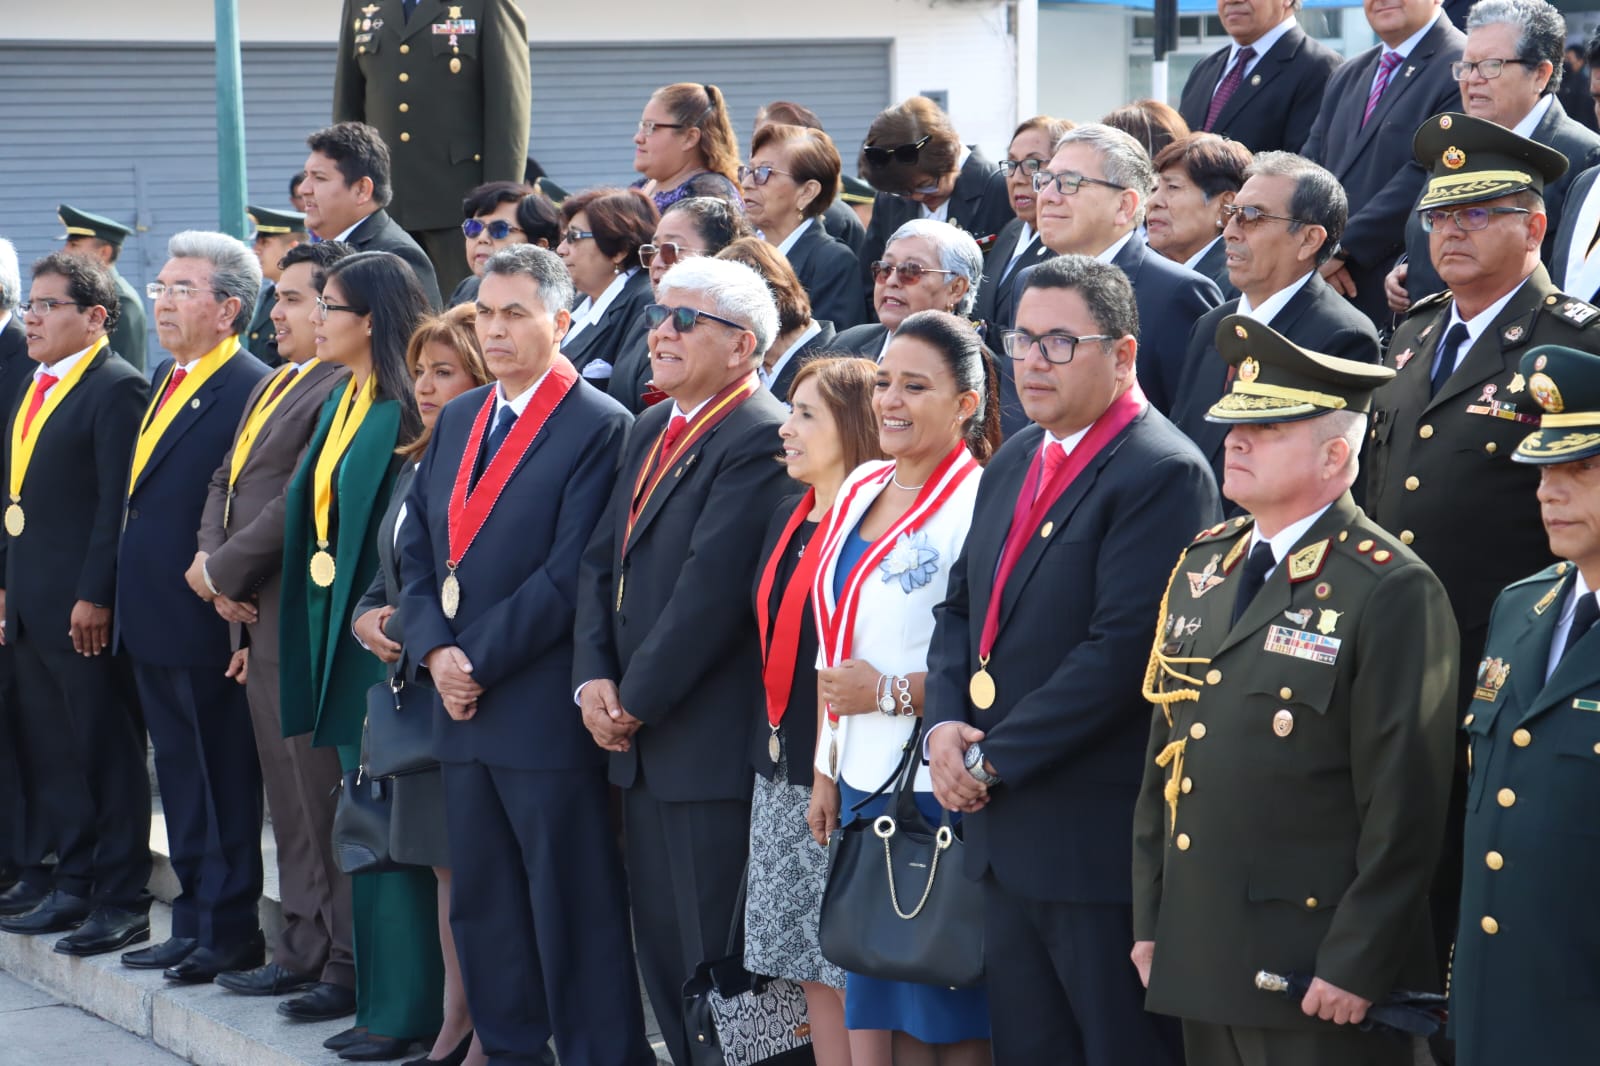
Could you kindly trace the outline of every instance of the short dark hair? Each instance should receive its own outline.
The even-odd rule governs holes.
[[[559,209],[547,196],[536,191],[523,196],[518,202],[516,213],[517,223],[527,243],[536,245],[540,239],[544,239],[552,250],[561,242],[562,221]]]
[[[291,204],[299,194],[300,185],[304,182],[307,176],[307,172],[302,169],[297,172],[291,179],[289,186],[289,197]]]
[[[947,114],[932,100],[922,96],[916,96],[878,113],[869,127],[858,162],[859,176],[880,191],[897,194],[908,193],[920,178],[939,178],[956,170],[962,149],[962,143]],[[920,142],[926,140],[913,163],[904,163],[893,159],[885,163],[870,162],[865,153],[866,146],[889,148]]]
[[[685,215],[692,219],[707,255],[715,255],[735,241],[753,235],[754,231],[742,211],[721,197],[701,196],[682,199],[669,206],[663,214],[676,213]]]
[[[562,220],[569,225],[578,212],[586,214],[597,248],[608,258],[624,252],[620,267],[624,269],[640,266],[638,248],[652,239],[659,214],[653,200],[637,188],[602,187],[585,191],[564,201],[561,206]]]
[[[462,206],[463,219],[468,220],[493,212],[501,203],[517,203],[526,195],[533,191],[531,186],[519,182],[505,181],[492,181],[473,188],[464,198]]]
[[[1022,295],[1034,289],[1063,289],[1076,292],[1083,300],[1099,333],[1117,337],[1139,335],[1138,307],[1129,278],[1120,268],[1084,255],[1068,254],[1045,261],[1027,272],[1023,280]]]
[[[757,131],[751,143],[752,156],[766,146],[772,145],[787,153],[787,161],[791,179],[798,185],[815,179],[821,190],[806,206],[802,213],[808,219],[822,215],[838,196],[841,182],[842,162],[833,141],[826,132],[811,127],[769,122]]]
[[[280,259],[278,265],[280,271],[298,263],[312,263],[312,282],[315,289],[320,293],[324,285],[327,271],[336,262],[354,253],[355,249],[341,241],[327,240],[316,242],[304,242],[291,247]]]
[[[336,164],[347,187],[355,184],[363,178],[369,178],[373,185],[373,200],[381,207],[387,205],[391,197],[391,162],[389,150],[377,129],[365,123],[352,121],[338,123],[312,133],[306,142],[310,150],[324,155]]]
[[[915,339],[935,349],[945,361],[960,391],[976,391],[980,397],[978,410],[965,428],[964,440],[969,450],[980,463],[986,463],[1000,444],[1002,435],[1000,418],[999,369],[994,357],[983,344],[972,322],[951,313],[935,310],[925,310],[907,316],[893,335],[898,339]],[[1109,267],[1120,274],[1120,268]]]
[[[1295,183],[1288,211],[1290,216],[1299,221],[1288,224],[1291,231],[1298,230],[1303,222],[1318,225],[1325,229],[1326,235],[1315,260],[1319,266],[1330,258],[1341,237],[1348,219],[1348,198],[1343,186],[1329,171],[1308,159],[1290,152],[1275,151],[1256,154],[1246,172],[1246,176],[1274,176],[1286,178]]]
[[[121,308],[117,288],[108,269],[88,257],[57,251],[41,258],[32,265],[32,278],[49,275],[60,276],[66,280],[68,297],[75,303],[83,307],[102,306],[108,313],[103,327],[108,334],[114,329],[121,317]]]
[[[1213,133],[1199,132],[1186,135],[1173,141],[1155,156],[1153,164],[1157,174],[1170,168],[1180,168],[1208,201],[1223,192],[1237,192],[1244,182],[1246,169],[1252,160],[1252,153],[1242,144]]]
[[[1592,66],[1600,65],[1600,30],[1590,38],[1582,48],[1586,63]]]

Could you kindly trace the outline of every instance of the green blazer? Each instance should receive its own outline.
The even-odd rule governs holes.
[[[377,530],[403,460],[394,454],[400,426],[400,405],[392,400],[374,402],[336,472],[333,503],[335,582],[324,590],[310,581],[309,560],[316,549],[313,510],[313,470],[344,391],[341,387],[330,394],[304,457],[286,491],[283,583],[280,604],[280,674],[282,731],[285,738],[311,732],[314,746],[357,745],[360,741],[367,689],[385,679],[385,665],[358,644],[351,630],[355,604],[371,582],[378,566]]]

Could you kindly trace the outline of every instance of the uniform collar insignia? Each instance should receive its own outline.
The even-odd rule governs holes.
[[[1332,538],[1325,538],[1292,554],[1289,560],[1289,582],[1295,583],[1307,580],[1316,576],[1322,569]]]

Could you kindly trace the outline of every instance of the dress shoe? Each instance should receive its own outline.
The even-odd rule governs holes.
[[[452,1051],[442,1058],[438,1059],[426,1056],[407,1061],[403,1066],[462,1066],[470,1050],[474,1034],[470,1029],[465,1036]]]
[[[130,944],[147,941],[150,936],[148,914],[104,905],[97,908],[77,930],[55,942],[54,951],[66,955],[83,957],[103,954],[123,948]]]
[[[0,919],[0,928],[8,932],[26,935],[34,935],[61,932],[80,926],[88,917],[93,909],[89,901],[57,889],[51,891],[38,906],[24,914]]]
[[[349,1061],[389,1061],[401,1058],[418,1042],[413,1038],[396,1038],[374,1035],[369,1032],[361,1042],[346,1047],[338,1052],[339,1058]]]
[[[4,893],[0,893],[0,918],[19,916],[36,908],[44,899],[49,892],[48,886],[30,884],[25,881],[18,881],[7,889]]]
[[[316,976],[293,972],[273,962],[250,970],[228,971],[217,974],[214,983],[223,988],[239,994],[253,996],[280,996],[308,989],[317,983]]]
[[[323,1047],[329,1050],[338,1051],[365,1040],[367,1031],[366,1027],[362,1026],[349,1028],[323,1041]],[[283,1011],[281,1004],[279,1010]]]
[[[198,946],[197,939],[174,937],[158,944],[124,953],[121,957],[121,965],[135,969],[165,969],[181,961],[196,950]]]
[[[264,934],[259,930],[241,943],[228,947],[198,947],[185,958],[163,971],[164,979],[180,983],[209,983],[221,972],[253,969],[264,964],[265,950]]]
[[[309,1022],[333,1020],[353,1014],[356,1008],[356,995],[353,989],[326,982],[317,982],[304,994],[280,1003],[277,1008],[279,1013],[293,1020]],[[356,1034],[361,1041],[366,1039],[365,1030]],[[340,1050],[330,1045],[324,1045],[333,1050]]]

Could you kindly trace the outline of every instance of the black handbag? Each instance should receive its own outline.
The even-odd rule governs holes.
[[[366,747],[363,763],[368,776],[380,778],[399,776],[436,768],[438,764],[433,748],[434,691],[428,686],[414,683],[408,685],[398,673],[387,681],[373,685],[367,692]]]
[[[983,981],[984,929],[981,885],[967,877],[963,869],[964,845],[946,810],[935,828],[916,806],[914,786],[919,759],[920,726],[907,742],[897,773],[852,810],[859,808],[894,785],[894,800],[887,811],[873,820],[858,819],[834,833],[829,842],[829,867],[819,922],[820,949],[825,958],[848,971],[879,979],[957,988],[976,986]]]
[[[682,1007],[692,1066],[811,1066],[814,1062],[804,988],[794,981],[751,974],[743,965],[743,934],[748,871],[742,873],[724,958],[702,962],[682,988]]]
[[[389,849],[393,780],[368,776],[363,768],[358,767],[343,774],[333,822],[332,841],[335,861],[344,874],[386,872],[403,868],[391,859]]]

